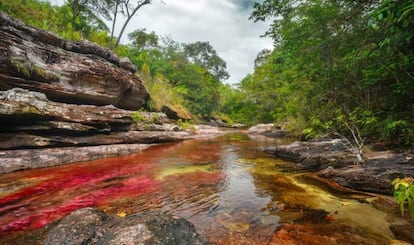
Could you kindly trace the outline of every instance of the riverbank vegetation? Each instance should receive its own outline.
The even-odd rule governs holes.
[[[246,77],[240,84],[240,90],[249,100],[243,105],[252,108],[256,113],[245,116],[260,121],[288,122],[293,131],[312,134],[320,130],[320,125],[329,122],[334,123],[344,121],[358,125],[363,135],[373,140],[391,141],[399,145],[403,144],[410,145],[414,144],[414,126],[413,122],[414,102],[414,28],[414,1],[373,1],[283,1],[265,0],[262,4],[256,3],[251,19],[255,21],[274,20],[266,35],[274,39],[274,51],[262,51],[256,60],[254,73]],[[335,127],[341,129],[338,123]]]
[[[293,134],[311,137],[333,130],[344,135],[350,134],[346,125],[354,125],[368,141],[384,141],[399,145],[411,146],[414,142],[414,96],[414,0],[324,1],[315,0],[299,1],[288,1],[265,0],[254,5],[251,21],[273,20],[272,24],[266,35],[274,40],[274,49],[259,52],[254,65],[254,71],[237,84],[228,85],[224,83],[228,76],[225,62],[208,42],[180,43],[144,29],[139,29],[128,35],[130,42],[118,46],[114,51],[121,56],[126,56],[140,69],[139,74],[150,91],[152,100],[147,107],[151,110],[160,110],[165,106],[197,119],[216,117],[231,122],[249,125],[260,123],[274,123],[286,125]],[[30,24],[56,33],[65,38],[77,40],[87,39],[106,47],[113,47],[116,40],[111,38],[110,28],[105,25],[103,14],[97,9],[86,7],[76,13],[71,3],[76,1],[68,1],[62,6],[52,6],[47,2],[36,0],[5,0],[0,2],[0,10],[12,15]]]

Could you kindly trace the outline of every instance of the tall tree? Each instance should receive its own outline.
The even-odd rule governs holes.
[[[121,39],[126,28],[130,21],[140,8],[146,5],[151,4],[152,0],[114,0],[113,22],[110,41],[111,39],[111,48],[112,46],[112,41],[114,37],[114,31],[118,13],[119,13],[123,14],[126,18],[125,22],[123,24],[120,32],[117,38],[117,40],[113,48],[115,48],[118,46]]]
[[[133,32],[128,35],[129,40],[131,40],[133,46],[138,48],[140,51],[143,50],[152,49],[157,47],[159,42],[159,38],[156,34],[155,32],[147,33],[145,28],[141,29],[139,29]]]
[[[229,78],[229,74],[226,70],[226,62],[222,58],[218,56],[216,50],[211,46],[209,42],[195,42],[197,43],[185,44],[184,47],[184,51],[187,56],[194,63],[208,70],[213,76],[219,80],[225,80]]]

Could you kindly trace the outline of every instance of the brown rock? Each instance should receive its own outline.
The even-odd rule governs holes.
[[[4,13],[0,13],[0,69],[0,89],[5,90],[15,87],[20,87],[45,93],[49,99],[61,102],[81,104],[102,105],[113,105],[120,108],[134,110],[142,106],[149,97],[148,93],[138,78],[129,71],[119,67],[119,59],[106,49],[87,41],[72,42],[63,40],[53,34],[30,27],[19,21],[12,18]]]
[[[248,129],[248,134],[251,135],[263,135],[267,137],[274,138],[279,138],[288,137],[290,136],[288,132],[284,130],[279,126],[277,126],[273,124],[258,124]]]
[[[392,224],[390,225],[390,229],[394,234],[397,238],[397,239],[409,242],[414,244],[414,224],[409,224],[403,223],[405,224]]]
[[[83,105],[67,104],[49,101],[44,94],[16,88],[6,91],[0,91],[0,117],[2,120],[0,124],[3,127],[8,124],[16,125],[16,124],[33,126],[39,122],[50,121],[55,121],[76,123],[77,127],[85,129],[89,125],[100,129],[104,128],[108,128],[124,125],[129,126],[132,122],[131,111],[128,111],[116,108],[113,106],[101,106]]]
[[[39,149],[10,150],[6,151],[0,151],[0,173],[4,173],[27,169],[39,168],[55,166],[85,161],[89,161],[104,158],[125,155],[139,152],[151,146],[150,145],[134,144],[120,144],[116,145],[91,146],[87,147],[67,147],[61,148]]]
[[[124,144],[134,144],[139,143],[146,144],[171,142],[189,138],[191,134],[181,131],[182,132],[166,131],[129,131],[127,132],[115,132],[108,134],[80,135],[76,136],[62,135],[37,135],[25,133],[13,133],[15,134],[6,133],[0,134],[0,138],[4,139],[0,142],[0,149],[13,149],[36,148],[52,147],[71,146],[86,146],[101,145]]]
[[[329,166],[348,166],[354,164],[356,160],[353,155],[349,153],[347,149],[343,144],[342,140],[338,139],[329,140],[310,142],[295,142],[291,144],[265,148],[265,151],[273,154],[278,157],[299,163],[297,166],[298,169],[318,170],[323,169]]]

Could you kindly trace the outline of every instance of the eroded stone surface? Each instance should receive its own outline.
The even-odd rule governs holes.
[[[54,227],[49,231],[47,237],[43,243],[47,245],[62,244],[72,245],[83,244],[100,244],[104,245],[117,244],[167,244],[198,245],[207,244],[203,239],[196,231],[194,225],[183,219],[169,215],[153,214],[140,214],[130,215],[122,218],[104,213],[92,208],[85,208],[73,212],[64,218]]]
[[[128,61],[122,60],[120,68],[120,59],[106,49],[88,41],[66,41],[51,33],[31,27],[3,13],[0,13],[0,55],[0,89],[5,90],[15,87],[24,88],[44,93],[49,99],[67,103],[101,105],[113,105],[120,108],[136,110],[143,105],[149,96],[140,79],[132,73],[133,67]]]

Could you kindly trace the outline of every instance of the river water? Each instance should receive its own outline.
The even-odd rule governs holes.
[[[0,244],[33,244],[40,243],[44,235],[53,223],[76,209],[93,206],[105,211],[121,216],[144,211],[154,211],[168,213],[185,218],[194,224],[198,232],[212,244],[388,244],[394,238],[388,227],[386,214],[374,208],[364,200],[370,200],[367,196],[347,196],[326,192],[322,188],[305,182],[301,177],[303,173],[289,171],[290,163],[273,157],[263,152],[260,148],[267,145],[287,143],[266,138],[251,139],[247,135],[239,133],[230,133],[214,139],[192,140],[155,146],[141,153],[123,157],[112,158],[57,167],[16,172],[0,176]]]

